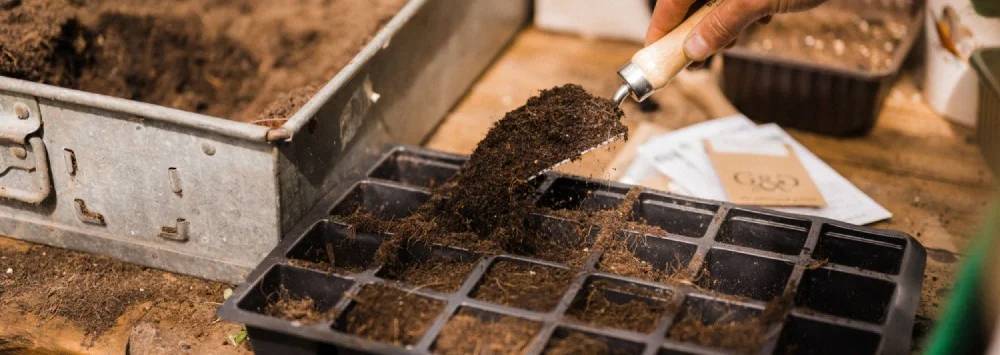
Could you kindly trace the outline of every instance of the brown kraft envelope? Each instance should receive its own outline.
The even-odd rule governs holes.
[[[730,201],[739,204],[770,206],[787,206],[824,207],[826,203],[823,197],[791,147],[785,144],[785,149],[788,154],[784,156],[721,152],[715,151],[707,139],[704,143],[706,151]]]

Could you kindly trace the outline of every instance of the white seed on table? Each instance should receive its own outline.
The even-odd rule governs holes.
[[[812,47],[815,45],[816,41],[814,37],[810,35],[807,35],[804,39],[805,46]]]
[[[833,42],[833,46],[835,54],[839,56],[843,55],[845,50],[845,44],[843,40],[839,39],[835,39]]]

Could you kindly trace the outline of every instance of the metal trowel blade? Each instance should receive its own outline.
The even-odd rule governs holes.
[[[576,155],[558,162],[542,170],[528,178],[528,182],[552,170],[561,165],[569,162],[576,158],[584,155],[591,151],[607,145],[617,140],[621,139],[626,135],[622,134],[612,136],[604,141],[583,151]]]

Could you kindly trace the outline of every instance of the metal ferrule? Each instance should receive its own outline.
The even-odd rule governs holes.
[[[651,96],[654,91],[653,87],[647,79],[641,69],[635,64],[630,62],[621,68],[618,73],[630,90],[633,98],[637,101],[642,101]]]

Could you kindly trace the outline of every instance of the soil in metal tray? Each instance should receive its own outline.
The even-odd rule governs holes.
[[[386,20],[398,11],[406,0],[314,0],[292,1],[247,0],[222,1],[210,0],[184,0],[155,2],[143,0],[13,0],[0,3],[0,75],[163,105],[184,110],[272,126],[279,125],[352,58]]]

